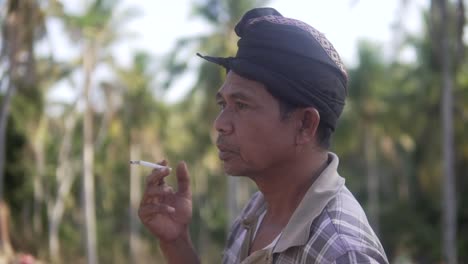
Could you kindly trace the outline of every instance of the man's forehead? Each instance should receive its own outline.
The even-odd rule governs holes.
[[[242,95],[246,97],[255,97],[263,95],[263,93],[267,92],[264,85],[261,83],[244,78],[234,72],[230,71],[227,76],[225,81],[218,91],[217,96],[221,96]]]

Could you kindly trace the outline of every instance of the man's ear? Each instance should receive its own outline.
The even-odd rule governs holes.
[[[306,107],[308,108],[303,108],[298,111],[297,115],[298,124],[297,128],[296,145],[301,145],[313,141],[316,136],[320,120],[320,115],[316,108],[310,107]]]

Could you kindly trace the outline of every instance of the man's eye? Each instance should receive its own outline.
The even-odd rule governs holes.
[[[241,102],[236,102],[236,107],[239,109],[243,109],[247,108],[247,104],[245,104]]]
[[[218,101],[217,104],[221,109],[224,109],[226,105],[227,104],[223,101]]]

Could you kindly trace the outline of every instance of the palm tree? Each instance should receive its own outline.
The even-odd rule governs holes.
[[[2,20],[2,36],[0,56],[0,62],[4,71],[1,76],[0,87],[6,86],[6,92],[2,99],[0,107],[0,204],[5,207],[4,198],[4,190],[5,146],[6,129],[9,116],[12,98],[17,90],[31,88],[35,82],[35,61],[34,44],[37,39],[43,36],[43,28],[44,24],[42,11],[37,1],[31,0],[20,1],[18,0],[9,0],[3,4],[5,8],[6,12],[5,16]],[[7,253],[12,250],[5,232],[2,232],[2,237],[0,237],[0,252]]]
[[[453,81],[454,75],[452,53],[450,48],[452,36],[449,33],[451,26],[448,13],[448,1],[444,0],[433,0],[431,4],[433,22],[436,27],[438,37],[435,44],[439,46],[439,52],[436,53],[441,64],[442,78],[442,91],[441,108],[442,130],[443,160],[443,169],[444,173],[443,182],[443,237],[444,259],[450,264],[457,264],[457,250],[456,235],[457,225],[455,177],[454,154],[453,109]],[[463,35],[463,30],[461,36],[457,36],[457,39],[461,39]],[[463,6],[463,1],[459,1],[462,8]],[[459,12],[464,12],[463,8]]]
[[[17,89],[29,87],[34,84],[35,77],[35,70],[34,43],[38,38],[43,36],[44,21],[42,12],[37,1],[29,0],[25,1],[9,0],[4,4],[6,8],[6,14],[3,20],[0,58],[2,65],[7,70],[3,74],[0,82],[1,86],[5,85],[7,89],[2,101],[0,112],[0,200],[3,200],[3,180],[5,152],[5,133],[7,125],[7,121],[10,111],[10,106],[12,97]]]
[[[83,85],[84,118],[83,121],[83,135],[84,139],[83,148],[83,196],[86,236],[86,248],[88,263],[93,264],[97,263],[96,220],[95,212],[94,183],[94,137],[93,120],[94,116],[92,103],[94,71],[97,65],[104,61],[108,61],[112,58],[105,53],[106,49],[118,40],[122,35],[121,26],[133,13],[129,12],[124,12],[122,17],[115,17],[114,10],[119,1],[95,0],[87,6],[83,15],[77,15],[63,14],[62,18],[72,34],[72,37],[82,41],[82,55]]]
[[[65,202],[74,181],[76,173],[76,165],[72,161],[71,150],[73,136],[78,119],[76,108],[77,103],[75,102],[64,111],[63,130],[63,137],[59,149],[56,173],[57,189],[55,197],[50,194],[48,195],[47,204],[47,210],[49,222],[48,224],[49,230],[49,250],[50,258],[52,263],[60,263],[61,261],[60,254],[59,229],[65,209]]]
[[[453,119],[456,112],[453,108],[453,94],[455,77],[460,74],[461,67],[463,60],[463,44],[461,40],[465,22],[463,1],[457,1],[456,7],[446,1],[431,1],[430,11],[425,15],[425,31],[422,38],[413,36],[408,38],[408,43],[417,53],[417,65],[407,65],[400,68],[401,82],[396,85],[399,89],[399,111],[401,126],[406,128],[414,142],[414,150],[410,157],[409,163],[418,184],[412,186],[410,202],[415,206],[425,205],[426,209],[419,214],[425,216],[442,211],[441,226],[443,260],[449,263],[456,263],[457,257],[457,250],[456,235],[457,225],[455,176],[454,143],[454,135]],[[415,118],[414,113],[426,113],[433,116],[440,114],[440,119],[434,118]],[[440,207],[431,204],[439,204],[438,192],[441,185],[442,200]],[[421,224],[435,228],[437,224],[423,222]],[[443,158],[438,151],[433,151],[435,146],[440,148]],[[463,103],[463,98],[455,98],[455,102]],[[429,186],[426,182],[435,182],[439,184]],[[456,26],[451,19],[456,18]]]
[[[151,130],[152,137],[151,150],[152,152],[161,152],[161,146],[159,142],[159,132],[163,126],[165,117],[167,113],[164,109],[164,105],[160,102],[155,100],[151,86],[153,79],[153,74],[150,70],[152,60],[150,56],[143,52],[139,52],[134,55],[132,64],[129,68],[115,67],[114,70],[118,76],[115,84],[108,84],[118,91],[121,99],[125,104],[121,105],[117,110],[117,114],[120,116],[124,126],[130,128],[125,130],[122,137],[128,139],[130,160],[140,160],[146,149],[145,134],[149,127]],[[141,260],[142,254],[141,224],[137,212],[141,196],[142,177],[139,166],[131,166],[129,180],[130,185],[129,218],[130,231],[129,233],[130,259],[133,264]]]

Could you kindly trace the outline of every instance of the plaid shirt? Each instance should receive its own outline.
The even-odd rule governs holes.
[[[262,264],[279,263],[283,264],[296,263],[389,263],[382,246],[369,224],[362,208],[344,184],[345,180],[337,173],[339,160],[335,154],[329,153],[331,160],[328,166],[311,186],[288,222],[275,246],[248,254],[254,231],[258,222],[258,218],[267,208],[263,195],[259,192],[255,193],[234,223],[229,234],[223,257],[223,264],[229,264],[239,263],[246,264],[254,263]]]

